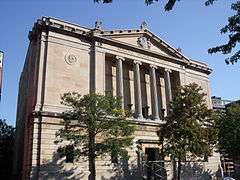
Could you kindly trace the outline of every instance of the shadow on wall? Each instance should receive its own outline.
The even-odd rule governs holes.
[[[181,179],[196,180],[209,180],[213,179],[214,176],[220,177],[221,175],[219,174],[220,172],[215,173],[210,170],[204,170],[204,168],[200,165],[196,163],[186,163],[182,165]],[[215,177],[214,179],[216,179]]]
[[[129,164],[127,160],[121,160],[118,164],[114,164],[114,166],[112,170],[108,170],[109,174],[110,173],[116,174],[112,176],[107,178],[102,176],[101,179],[102,180],[137,180],[141,179],[141,177],[139,173],[138,168],[137,166],[132,164],[129,167]]]
[[[72,163],[67,163],[65,162],[65,158],[60,158],[58,154],[54,153],[52,160],[47,160],[43,161],[43,163],[39,168],[35,167],[34,166],[32,175],[33,173],[32,179],[36,179],[43,180],[47,179],[50,180],[63,180],[67,179],[72,180],[87,179],[88,175],[89,175],[86,171],[84,172],[79,165],[80,162]],[[107,180],[137,180],[141,179],[139,174],[138,171],[138,166],[134,165],[129,166],[128,161],[124,160],[121,160],[118,164],[114,164],[113,168],[108,170],[107,170],[109,174],[115,174],[110,177],[96,177],[96,179]]]
[[[66,163],[64,158],[60,158],[58,154],[54,153],[52,160],[45,161],[39,168],[35,167],[33,169],[33,175],[32,179],[37,179],[44,180],[42,179],[65,180],[65,179],[76,180],[82,179],[88,177],[88,173],[84,172],[79,165],[79,163]],[[138,166],[131,163],[129,164],[127,160],[120,160],[120,162],[114,165],[112,169],[109,169],[107,174],[115,174],[110,177],[103,177],[105,176],[98,177],[95,179],[108,180],[137,180],[141,179],[141,177],[138,170]],[[202,166],[196,163],[186,163],[182,165],[181,179],[186,180],[211,180],[215,173],[209,170],[205,170]],[[220,177],[218,172],[217,173],[217,177]],[[37,173],[39,170],[39,176]],[[222,179],[218,178],[216,179]]]
[[[82,171],[78,166],[76,162],[76,164],[72,163],[67,163],[65,162],[65,158],[60,158],[58,154],[56,153],[55,152],[51,160],[45,160],[42,165],[38,168],[37,167],[33,168],[33,179],[48,179],[65,180],[63,179],[77,180],[81,179],[85,176],[87,176],[87,174]],[[38,171],[39,173],[39,174],[37,173]]]

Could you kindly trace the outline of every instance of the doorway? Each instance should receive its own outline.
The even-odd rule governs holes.
[[[160,153],[160,149],[158,148],[145,148],[145,159],[144,168],[145,176],[147,180],[165,180],[167,177],[166,170],[164,165],[164,161],[161,157]]]
[[[146,148],[145,151],[146,160],[149,161],[156,161],[160,160],[159,148]]]

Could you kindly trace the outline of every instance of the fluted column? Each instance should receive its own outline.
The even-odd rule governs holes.
[[[156,77],[156,73],[155,71],[157,67],[153,65],[150,65],[150,77],[151,87],[151,91],[152,107],[152,115],[154,120],[158,120],[160,119],[159,116],[158,99],[157,96],[157,90]]]
[[[164,75],[165,73],[164,77],[165,81],[166,92],[167,98],[166,96],[167,100],[167,112],[169,112],[169,108],[171,107],[169,107],[171,100],[172,102],[172,94],[171,81],[170,76],[171,70],[167,68],[165,68]]]
[[[142,111],[142,100],[141,87],[140,72],[140,68],[141,62],[137,61],[134,61],[134,78],[135,94],[135,113],[137,118],[143,118]]]
[[[126,59],[125,58],[118,56],[116,56],[117,61],[116,72],[116,81],[117,81],[116,83],[117,87],[116,92],[117,90],[117,95],[121,100],[121,106],[123,110],[124,108],[124,98],[123,83],[123,67],[122,63],[123,64],[122,62]]]

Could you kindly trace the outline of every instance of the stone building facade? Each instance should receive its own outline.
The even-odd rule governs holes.
[[[147,154],[154,162],[157,158],[160,147],[158,140],[157,132],[164,122],[163,117],[167,115],[169,103],[174,96],[177,86],[194,82],[202,86],[203,90],[207,95],[206,100],[208,107],[211,108],[211,102],[208,75],[212,72],[206,64],[190,59],[148,30],[146,23],[142,23],[140,29],[116,30],[106,31],[102,29],[101,22],[96,22],[95,28],[91,29],[50,17],[43,17],[35,23],[32,30],[29,34],[29,45],[24,67],[20,78],[16,126],[17,133],[14,174],[16,178],[23,179],[87,179],[88,174],[86,161],[82,160],[72,163],[66,163],[64,158],[59,158],[56,152],[58,146],[54,144],[56,131],[62,127],[60,121],[59,114],[65,110],[64,106],[60,104],[60,97],[64,92],[75,91],[85,94],[92,92],[102,93],[109,91],[122,98],[122,108],[134,111],[134,117],[130,118],[137,127],[134,140],[135,146],[129,150],[130,158],[128,162],[123,162],[127,168],[123,168],[122,174],[128,174],[131,178],[139,176],[139,162],[141,158],[136,149],[140,148],[143,154]],[[97,160],[97,179],[110,179],[118,176],[110,159],[105,158]],[[202,163],[205,170],[216,172],[220,163],[218,154],[214,152],[207,162]],[[171,165],[166,166],[169,180],[171,177]]]

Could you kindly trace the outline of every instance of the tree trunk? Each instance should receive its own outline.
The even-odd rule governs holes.
[[[177,180],[177,172],[176,165],[176,161],[174,157],[172,157],[172,163],[173,169],[172,167],[173,171],[173,180]]]
[[[95,137],[94,133],[89,132],[89,152],[88,156],[89,162],[89,168],[90,174],[88,178],[90,180],[94,180],[96,179],[96,175],[95,160]]]
[[[181,161],[182,160],[178,159],[178,171],[177,180],[180,180],[181,172]]]

